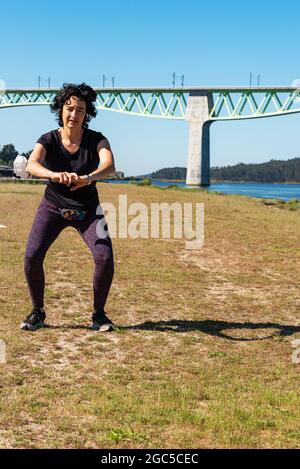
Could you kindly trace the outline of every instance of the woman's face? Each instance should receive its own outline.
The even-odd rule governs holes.
[[[71,96],[69,100],[67,100],[63,106],[62,115],[63,126],[65,127],[72,128],[77,127],[82,128],[86,114],[86,105],[85,101],[75,96]]]

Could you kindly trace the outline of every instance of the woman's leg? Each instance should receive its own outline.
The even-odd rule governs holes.
[[[91,210],[91,214],[88,214],[87,219],[77,225],[77,228],[86,244],[90,249],[94,258],[95,266],[93,279],[94,301],[94,310],[101,314],[104,313],[105,304],[109,293],[114,273],[114,264],[112,244],[110,237],[103,239],[98,236],[97,231],[97,225],[102,217],[103,219],[103,215],[97,215],[95,210]]]
[[[59,234],[67,225],[65,221],[57,209],[45,199],[43,199],[37,211],[28,239],[26,248],[24,268],[26,278],[32,301],[33,307],[38,308],[44,308],[44,295],[45,279],[43,266],[43,262],[48,249],[58,236]]]

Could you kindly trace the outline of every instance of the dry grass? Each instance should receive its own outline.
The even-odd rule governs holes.
[[[99,184],[101,200],[118,204],[119,193],[128,194],[128,202],[205,202],[205,245],[201,251],[186,251],[184,240],[118,239],[113,240],[116,271],[106,310],[121,329],[103,335],[88,329],[92,305],[91,281],[93,264],[88,250],[74,230],[67,229],[50,249],[45,263],[47,319],[50,327],[31,334],[17,328],[31,307],[23,274],[23,258],[27,235],[44,187],[1,183],[0,188],[0,223],[8,227],[0,230],[0,293],[1,323],[0,338],[6,342],[7,364],[0,364],[0,403],[0,448],[109,448],[145,448],[299,447],[300,427],[299,365],[293,365],[291,340],[300,337],[300,211],[281,210],[276,206],[266,206],[257,199],[192,191],[165,190],[129,185]]]

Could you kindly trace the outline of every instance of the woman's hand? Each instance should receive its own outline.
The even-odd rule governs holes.
[[[83,187],[90,184],[91,182],[91,180],[89,176],[87,175],[83,175],[85,176],[78,176],[78,178],[76,181],[72,181],[72,186],[70,189],[70,191],[74,191]]]
[[[72,172],[73,173],[65,172],[53,172],[50,179],[52,181],[67,185],[69,188],[71,184],[76,183],[80,177],[76,173]]]

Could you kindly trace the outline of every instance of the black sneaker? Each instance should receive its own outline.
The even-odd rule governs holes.
[[[38,308],[33,308],[31,312],[23,322],[21,323],[20,328],[24,330],[29,330],[33,331],[37,330],[37,329],[45,326],[44,321],[46,317],[46,315],[44,309]]]
[[[101,313],[95,312],[92,317],[92,322],[91,329],[101,331],[99,332],[104,332],[113,330],[115,327],[111,320],[104,314],[106,313]]]

